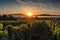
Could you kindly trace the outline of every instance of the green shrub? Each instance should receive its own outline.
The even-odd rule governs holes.
[[[3,28],[3,24],[0,23],[0,30],[4,29]]]

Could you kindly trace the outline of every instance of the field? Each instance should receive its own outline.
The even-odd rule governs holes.
[[[55,19],[47,20],[39,19],[41,20],[37,19],[31,19],[33,20],[28,19],[30,20],[9,20],[3,21],[5,20],[0,20],[0,40],[60,40],[60,20]]]

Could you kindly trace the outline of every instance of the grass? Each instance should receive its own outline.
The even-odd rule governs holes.
[[[45,32],[49,30],[50,27],[50,31],[48,32],[48,35],[50,32],[51,31],[52,33],[50,34],[50,36],[49,36],[50,38],[49,39],[52,40],[53,38],[51,34],[55,35],[57,33],[57,35],[56,35],[58,37],[58,40],[60,39],[60,36],[59,36],[60,35],[60,20],[38,20],[37,18],[36,20],[7,20],[7,21],[2,21],[2,20],[0,20],[0,24],[2,24],[2,26],[0,26],[0,33],[2,33],[2,35],[5,36],[3,35],[3,31],[6,36],[6,38],[4,36],[5,40],[9,40],[10,39],[10,40],[17,39],[18,40],[19,39],[19,40],[25,40],[25,35],[27,39],[26,40],[31,40],[31,39],[36,40],[40,38],[43,37],[42,35],[41,36],[39,36],[40,35],[39,30],[42,30],[41,33],[44,35]],[[46,24],[48,26],[48,29],[45,29]],[[12,34],[10,34],[10,31],[9,31],[10,28]],[[10,39],[10,36],[9,35],[13,35],[11,36],[12,38]],[[35,39],[35,37],[39,37],[37,39]],[[1,36],[2,37],[1,40],[3,40],[3,37]],[[15,39],[14,37],[17,36]],[[6,26],[4,26],[4,23]],[[9,25],[7,25],[9,23]],[[14,26],[13,24],[15,24]],[[19,24],[18,26],[17,24]],[[13,38],[12,36],[14,36]],[[30,37],[32,38],[30,39]],[[22,22],[22,25],[21,22]],[[26,22],[26,23],[23,23]],[[46,30],[46,31],[43,31]],[[12,23],[14,23],[12,24]],[[4,30],[3,29],[4,28]],[[14,34],[14,33],[16,33]],[[32,33],[30,34],[30,33]],[[31,35],[31,34],[33,34]],[[34,35],[36,35],[34,36]],[[43,33],[44,32],[44,33]],[[15,36],[14,35],[15,35]],[[51,37],[50,36],[51,36]],[[47,38],[48,38],[48,37]]]

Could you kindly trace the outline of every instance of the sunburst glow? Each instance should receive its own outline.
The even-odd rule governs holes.
[[[27,12],[26,16],[27,15],[28,16],[32,16],[33,14],[31,12]]]

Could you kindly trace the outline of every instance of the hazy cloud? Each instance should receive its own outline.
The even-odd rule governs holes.
[[[41,11],[41,12],[47,12],[47,13],[55,13],[55,12],[59,12],[60,11],[60,8],[57,8],[56,5],[53,5],[52,2],[56,1],[56,0],[49,0],[49,1],[48,0],[16,0],[18,2],[23,5],[20,5],[22,7],[22,10],[33,10],[35,13],[36,11],[40,12]],[[44,2],[47,2],[47,3],[44,3]],[[58,1],[57,1],[58,2]],[[51,3],[50,2],[51,2]]]
[[[17,0],[15,0],[23,5],[20,6],[24,5],[24,7],[27,6],[25,7],[29,6],[35,8],[33,7],[40,9],[40,8],[45,9],[54,9],[54,10],[58,8],[55,8],[53,4],[49,3],[43,4],[45,3],[38,2],[38,3],[30,0],[30,1],[25,0],[27,1]],[[37,0],[38,1],[40,0]],[[36,1],[36,0],[35,0],[35,1]]]

